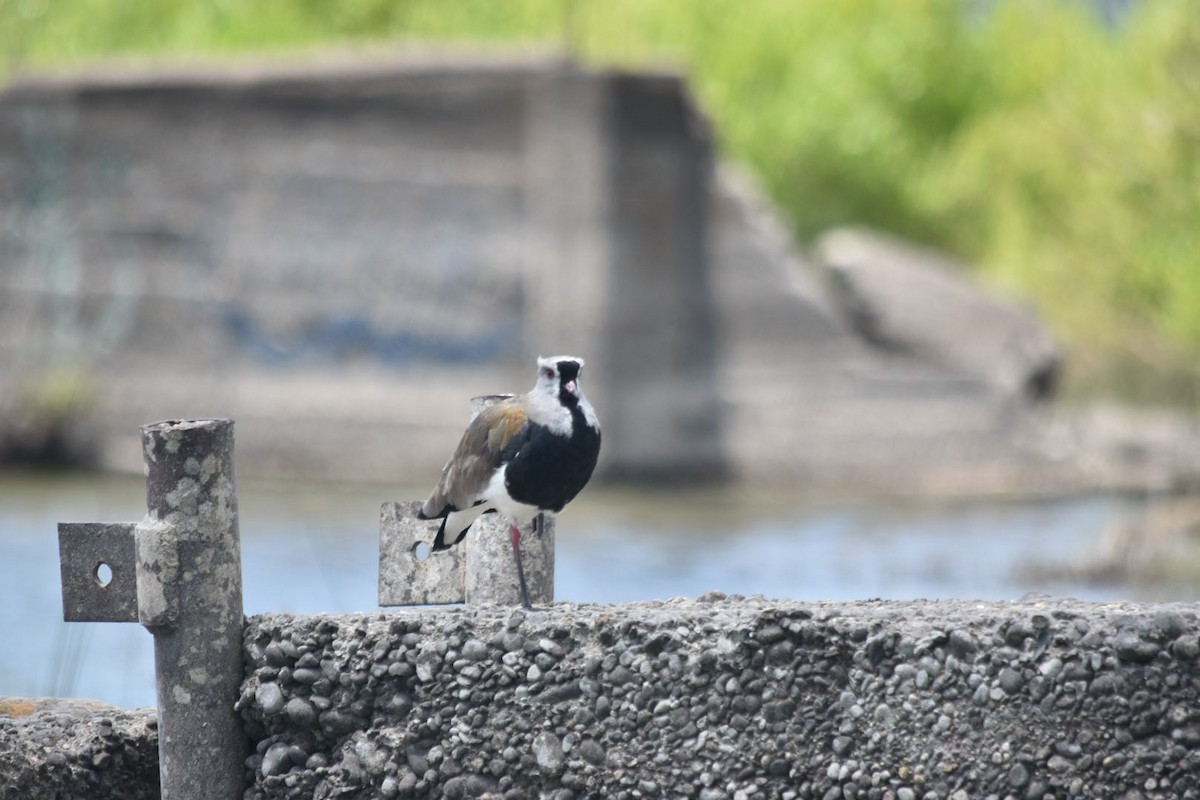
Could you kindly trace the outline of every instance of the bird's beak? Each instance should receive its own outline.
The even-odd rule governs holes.
[[[567,391],[573,395],[578,395],[578,389],[576,381],[568,381],[563,388]]]

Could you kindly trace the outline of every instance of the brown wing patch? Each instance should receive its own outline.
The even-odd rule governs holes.
[[[499,466],[501,451],[520,433],[527,421],[526,412],[516,400],[509,400],[484,409],[469,425],[449,462],[445,465],[438,484],[423,506],[422,511],[428,518],[441,517],[451,510],[461,510],[472,506]]]
[[[515,403],[505,403],[495,407],[502,412],[488,430],[487,443],[489,451],[496,454],[501,453],[526,424],[528,419],[526,412],[521,406]]]

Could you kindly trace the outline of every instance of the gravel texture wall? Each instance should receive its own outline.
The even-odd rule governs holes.
[[[638,798],[783,798],[924,800],[1200,797],[1200,626],[1195,605],[1098,604],[1034,597],[1014,603],[938,602],[806,604],[708,595],[700,598],[614,607],[561,604],[530,612],[495,607],[430,609],[345,616],[264,615],[248,620],[245,643],[246,677],[238,705],[255,751],[246,761],[247,798]]]
[[[0,799],[24,800],[88,798],[92,800],[139,800],[159,797],[158,740],[154,709],[126,710],[87,700],[43,698],[0,698]]]

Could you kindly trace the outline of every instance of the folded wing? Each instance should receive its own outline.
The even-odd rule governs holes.
[[[444,519],[434,543],[434,549],[443,549],[460,541],[472,523],[483,513],[490,510],[483,494],[496,471],[511,459],[529,439],[530,425],[524,406],[515,398],[485,408],[469,425],[451,458],[444,467],[437,485],[418,513],[420,519]]]

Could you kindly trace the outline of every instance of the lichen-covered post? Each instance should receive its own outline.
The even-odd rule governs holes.
[[[379,603],[382,607],[450,603],[519,605],[522,601],[507,521],[495,514],[483,515],[472,525],[465,540],[458,546],[436,553],[429,550],[440,524],[439,520],[425,521],[416,518],[420,503],[412,501],[402,503],[390,502],[382,505],[380,523]],[[531,604],[550,604],[554,598],[554,519],[546,516],[522,537],[520,548]],[[491,395],[472,398],[469,415],[474,419],[484,408],[512,395]]]
[[[522,602],[508,529],[508,521],[497,515],[484,515],[473,525],[466,542],[465,581],[465,601],[468,605],[484,603],[518,605]],[[534,527],[534,531],[524,531],[520,549],[531,603],[548,604],[554,600],[554,550],[555,522],[553,516],[544,516]],[[471,398],[470,416],[473,420],[485,408],[512,395],[490,395]]]
[[[135,530],[138,561],[137,586],[139,620],[154,635],[155,649],[162,798],[166,800],[228,799],[242,797],[246,748],[245,734],[234,708],[242,676],[243,607],[238,512],[234,473],[232,420],[163,421],[141,428],[147,484],[147,517]]]

